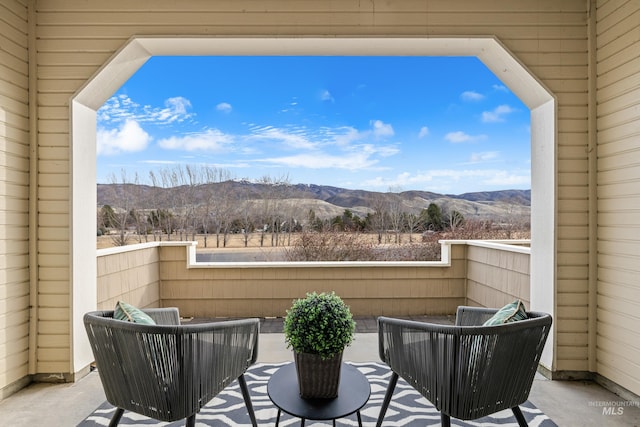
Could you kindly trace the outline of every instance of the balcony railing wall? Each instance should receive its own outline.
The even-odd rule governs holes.
[[[119,299],[141,307],[163,307],[160,298],[160,245],[152,243],[97,250],[97,308],[103,310],[112,309]],[[181,243],[181,247],[184,252],[185,243]]]
[[[526,307],[530,307],[530,249],[528,242],[518,241],[499,242],[493,241],[467,241],[466,246],[467,276],[467,285],[466,296],[468,305],[491,307],[501,307],[517,298],[525,302]]]
[[[519,297],[529,303],[529,248],[492,242],[443,241],[443,259],[438,262],[396,262],[272,263],[195,263],[195,246],[190,242],[171,242],[144,244],[98,251],[98,308],[111,309],[119,298],[141,307],[177,306],[184,317],[283,317],[293,301],[311,291],[334,291],[344,298],[356,316],[376,315],[399,316],[431,314],[453,314],[459,304],[499,306]]]

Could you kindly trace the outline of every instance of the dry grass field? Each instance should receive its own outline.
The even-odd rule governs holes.
[[[222,239],[224,238],[220,235],[220,246],[216,246],[216,235],[207,235],[207,244],[204,243],[205,239],[205,235],[196,235],[197,247],[197,251],[208,251],[228,249],[253,248],[268,248],[276,246],[281,247],[288,247],[296,241],[297,235],[292,233],[290,240],[288,235],[281,233],[278,245],[272,245],[270,234],[264,234],[264,245],[260,244],[261,238],[260,233],[252,233],[249,238],[246,247],[244,240],[244,235],[238,234],[229,234],[227,237],[227,243],[223,246]],[[102,249],[116,246],[114,242],[114,236],[107,235],[97,236],[97,249]],[[142,236],[131,234],[127,241],[127,245],[150,242],[154,241],[154,235]],[[169,239],[166,234],[162,236],[162,241],[192,241],[191,236],[180,240],[179,236],[173,235]],[[377,243],[377,234],[361,234],[363,239],[372,243]],[[421,242],[421,234],[415,232],[411,239],[414,242]],[[408,243],[410,239],[408,234],[402,234],[401,242]],[[389,238],[394,238],[390,234]]]
[[[440,240],[445,239],[461,240],[472,239],[530,239],[530,231],[509,231],[487,228],[471,230],[462,228],[455,231],[421,234],[417,233],[396,235],[392,233],[383,234],[380,242],[377,233],[353,233],[335,232],[313,233],[305,232],[273,236],[269,233],[251,233],[245,243],[245,236],[241,234],[230,234],[226,236],[226,243],[223,242],[224,236],[220,236],[218,241],[215,235],[195,235],[197,258],[199,262],[274,261],[424,261],[440,260]],[[116,246],[117,236],[100,236],[97,240],[98,249],[107,248]],[[127,237],[127,245],[154,241],[154,235],[140,236],[132,234]],[[165,234],[161,239],[156,235],[156,241],[193,241],[193,236],[181,236],[172,235],[170,239]]]

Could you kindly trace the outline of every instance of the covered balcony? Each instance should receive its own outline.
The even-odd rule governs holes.
[[[119,297],[142,307],[178,306],[185,317],[279,317],[294,299],[308,290],[336,289],[351,306],[362,326],[379,316],[451,315],[456,305],[498,306],[519,296],[532,308],[553,313],[555,323],[543,356],[540,379],[534,382],[531,401],[559,425],[639,425],[640,363],[640,294],[638,285],[640,228],[639,63],[640,3],[626,0],[500,1],[496,0],[327,2],[323,1],[182,1],[132,2],[0,0],[0,191],[0,278],[0,420],[3,425],[77,425],[104,400],[96,372],[89,372],[90,357],[81,315],[92,308],[110,308]],[[145,245],[95,255],[95,198],[96,111],[105,100],[150,57],[161,55],[221,55],[458,55],[479,57],[531,109],[532,249],[477,242],[444,242],[448,254],[438,264],[198,265],[190,260],[191,244]],[[260,361],[290,358],[278,333],[260,334]],[[351,352],[349,360],[378,361],[374,334],[362,331],[352,349],[365,352],[360,360]],[[624,401],[628,406],[606,405]]]
[[[453,323],[457,305],[499,307],[518,298],[531,305],[529,241],[442,241],[442,260],[434,262],[371,263],[367,262],[302,263],[196,263],[196,243],[188,242],[153,243],[99,250],[97,260],[97,308],[112,309],[117,300],[124,300],[143,308],[177,306],[185,322],[231,318],[258,317],[262,319],[258,356],[258,364],[281,363],[294,359],[291,351],[286,349],[282,332],[282,318],[293,300],[311,291],[337,291],[350,306],[357,323],[356,339],[343,356],[346,361],[356,363],[379,362],[376,317],[382,315],[438,323]],[[639,402],[618,395],[587,377],[573,381],[553,380],[554,373],[542,360],[529,401],[559,426],[637,425],[640,420]],[[55,425],[78,425],[106,401],[98,372],[93,370],[74,384],[36,383],[0,402],[0,411],[9,425],[40,425],[46,412],[47,423]],[[546,348],[554,347],[551,336]]]

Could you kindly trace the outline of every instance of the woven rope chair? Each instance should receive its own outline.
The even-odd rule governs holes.
[[[441,413],[441,424],[446,427],[450,426],[450,417],[465,420],[473,420],[506,409],[512,410],[520,426],[528,426],[519,406],[527,400],[538,365],[552,322],[551,315],[529,311],[527,320],[493,326],[481,326],[498,310],[482,308],[458,307],[455,326],[441,325],[382,317],[378,318],[379,344],[379,354],[382,361],[389,365],[392,373],[376,426],[381,426],[399,376],[405,380],[436,407]]]
[[[256,361],[259,331],[259,319],[251,319],[188,325],[180,325],[178,310],[174,308],[142,310],[155,320],[158,325],[145,325],[113,319],[113,311],[98,311],[85,314],[84,322],[98,370],[108,402],[118,408],[109,425],[115,427],[126,410],[167,422],[186,418],[186,426],[194,426],[196,414],[207,403],[237,378],[253,426],[257,425],[244,375],[245,371]]]

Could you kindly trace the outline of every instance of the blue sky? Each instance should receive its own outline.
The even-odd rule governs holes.
[[[528,108],[512,93],[476,58],[462,57],[153,57],[112,96],[98,112],[97,182],[108,183],[124,169],[129,177],[137,173],[142,183],[149,183],[148,173],[181,165],[207,165],[226,171],[236,179],[287,178],[290,183],[318,184],[377,191],[423,190],[447,194],[530,188],[530,116]]]

